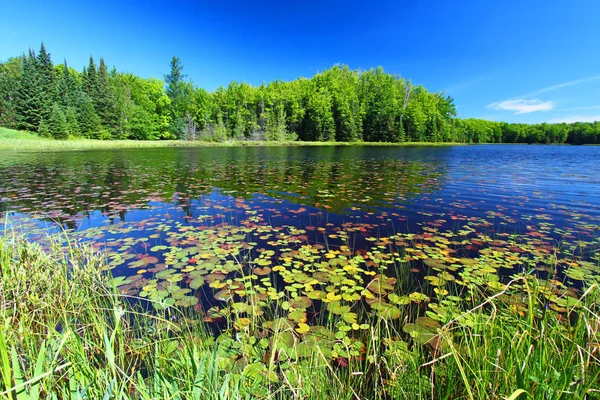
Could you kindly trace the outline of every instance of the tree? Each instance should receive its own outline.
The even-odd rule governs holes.
[[[306,100],[306,111],[302,126],[302,131],[300,137],[301,140],[321,141],[335,141],[335,122],[332,110],[332,97],[327,88],[324,87],[318,88],[313,84],[307,89]]]
[[[11,128],[17,128],[17,116],[16,105],[18,92],[18,88],[21,71],[21,65],[22,63],[20,58],[12,58],[4,63],[0,63],[0,126],[5,126]]]
[[[82,89],[89,97],[95,104],[98,93],[98,82],[97,69],[92,55],[90,55],[89,62],[87,69],[85,67],[82,75],[83,79]]]
[[[100,58],[100,63],[98,69],[95,96],[93,99],[96,112],[103,126],[108,129],[113,137],[118,136],[117,127],[117,122],[118,120],[114,94],[113,93],[109,83],[109,77],[106,65],[103,58]]]
[[[45,46],[42,42],[39,54],[38,53],[36,66],[38,74],[40,87],[41,107],[41,114],[42,118],[48,118],[53,111],[53,104],[55,100],[55,76],[53,64],[50,55],[46,50]]]
[[[358,94],[359,79],[356,71],[351,71],[346,65],[342,66],[337,65],[332,68],[314,76],[318,87],[326,87],[331,96],[332,107],[331,109],[333,116],[335,127],[335,141],[353,141],[362,140],[362,120],[361,109]]]
[[[57,139],[66,139],[69,135],[69,131],[66,117],[64,112],[61,107],[58,103],[54,103],[51,110],[49,117],[47,119],[43,119],[40,124],[40,135],[50,137]]]
[[[362,73],[360,77],[360,97],[364,112],[363,133],[364,139],[368,141],[378,141],[395,142],[403,140],[402,113],[403,107],[402,94],[402,85],[396,77],[385,73],[381,67]]]
[[[81,136],[81,132],[77,118],[77,112],[75,107],[66,107],[64,112],[65,116],[67,131],[69,137],[77,138]]]
[[[222,142],[226,140],[227,138],[227,131],[225,127],[222,117],[221,113],[217,114],[217,120],[215,128],[214,126],[214,131],[211,139],[214,141],[218,142]]]
[[[28,55],[23,55],[22,60],[20,78],[18,84],[17,96],[15,104],[15,108],[18,128],[24,130],[32,132],[37,132],[42,117],[44,102],[41,80],[38,67],[38,59],[33,51],[30,49]]]
[[[71,107],[75,106],[77,98],[81,93],[81,88],[74,74],[69,68],[66,59],[61,67],[62,72],[60,75],[56,88],[56,100],[64,107]]]
[[[77,110],[77,119],[81,134],[85,137],[90,138],[99,138],[100,134],[100,120],[95,111],[93,103],[90,97],[86,93],[82,93],[77,100],[76,108]]]
[[[287,140],[288,136],[286,126],[286,118],[283,104],[279,103],[279,104],[267,110],[267,117],[266,124],[265,139],[271,141],[283,141]]]
[[[212,140],[242,139],[271,140],[352,141],[449,141],[483,143],[553,143],[600,144],[600,123],[548,124],[520,124],[456,118],[456,109],[453,98],[443,93],[432,93],[398,76],[387,73],[381,67],[362,72],[343,65],[336,65],[309,78],[302,78],[289,82],[277,80],[257,87],[235,81],[210,93],[185,80],[182,63],[176,56],[171,59],[169,73],[162,80],[141,78],[131,74],[122,74],[113,69],[110,74],[102,57],[97,67],[92,56],[81,74],[68,66],[67,61],[55,67],[43,42],[38,54],[33,51],[0,64],[0,125],[64,138],[63,117],[68,136],[98,138],[166,139],[185,138]]]
[[[179,58],[173,56],[170,65],[171,69],[169,74],[165,75],[166,93],[170,100],[171,122],[170,131],[176,138],[181,139],[185,132],[185,127],[184,116],[186,113],[186,104],[191,87],[184,81],[185,75],[182,74],[183,66]]]

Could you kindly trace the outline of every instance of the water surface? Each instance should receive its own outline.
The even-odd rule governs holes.
[[[210,302],[255,294],[274,297],[275,287],[295,299],[320,290],[313,300],[323,300],[327,293],[349,293],[348,299],[358,300],[368,284],[368,268],[398,278],[398,265],[410,268],[413,280],[439,287],[458,279],[465,282],[464,266],[491,265],[501,283],[518,271],[537,270],[544,278],[555,279],[568,286],[580,287],[586,277],[596,274],[600,212],[600,147],[502,145],[447,147],[239,147],[138,149],[53,152],[3,152],[0,156],[0,214],[9,226],[43,243],[49,233],[65,229],[78,239],[89,242],[106,254],[116,276],[125,276],[123,290],[162,300],[173,297],[182,304],[194,305],[204,295]],[[336,268],[361,264],[361,271],[345,271],[353,283],[334,283],[319,272],[336,273]],[[247,273],[254,275],[252,286],[241,279]],[[550,272],[548,259],[558,260]]]

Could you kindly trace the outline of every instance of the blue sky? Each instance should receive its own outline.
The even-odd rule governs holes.
[[[174,54],[182,60],[185,72],[196,85],[212,90],[233,80],[242,81],[255,85],[276,79],[289,80],[302,76],[308,77],[337,63],[348,64],[353,70],[381,66],[388,72],[399,74],[432,91],[445,91],[455,99],[459,116],[516,122],[547,122],[600,120],[600,0],[506,0],[314,1],[310,0],[216,1],[147,0],[141,1],[44,1],[0,0],[0,61],[21,54],[31,47],[37,50],[43,40],[56,64],[66,58],[70,65],[80,70],[86,63],[91,52],[97,60],[102,56],[109,66],[146,77],[161,77],[168,72],[170,59]]]

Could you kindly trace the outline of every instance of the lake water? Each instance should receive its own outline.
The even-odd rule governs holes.
[[[307,298],[318,301],[344,294],[342,302],[359,301],[367,292],[382,297],[387,289],[368,287],[375,273],[395,279],[390,286],[411,282],[406,295],[452,285],[483,285],[495,291],[515,273],[533,271],[554,284],[549,298],[580,287],[597,274],[600,220],[600,147],[502,145],[446,147],[245,147],[179,148],[52,152],[3,152],[0,156],[0,214],[11,228],[45,244],[48,234],[65,228],[73,238],[92,243],[107,256],[122,290],[168,304],[207,306],[255,294],[262,298]],[[403,300],[389,299],[390,303],[403,304]]]

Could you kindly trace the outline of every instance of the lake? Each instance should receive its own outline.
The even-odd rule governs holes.
[[[151,300],[156,307],[193,306],[202,311],[208,321],[228,304],[242,304],[241,310],[258,305],[252,298],[286,301],[291,321],[304,321],[313,302],[327,303],[331,313],[344,314],[355,302],[363,300],[387,318],[396,318],[399,305],[429,301],[430,296],[445,296],[452,287],[479,288],[494,293],[502,289],[515,273],[535,273],[548,288],[546,296],[551,306],[560,312],[587,281],[597,279],[600,220],[600,147],[500,145],[446,147],[236,147],[176,148],[54,152],[5,152],[0,155],[0,215],[10,228],[46,246],[50,234],[66,230],[69,238],[89,243],[104,253],[122,291]],[[440,307],[426,314],[441,321],[448,317]],[[400,287],[407,296],[384,296]]]

